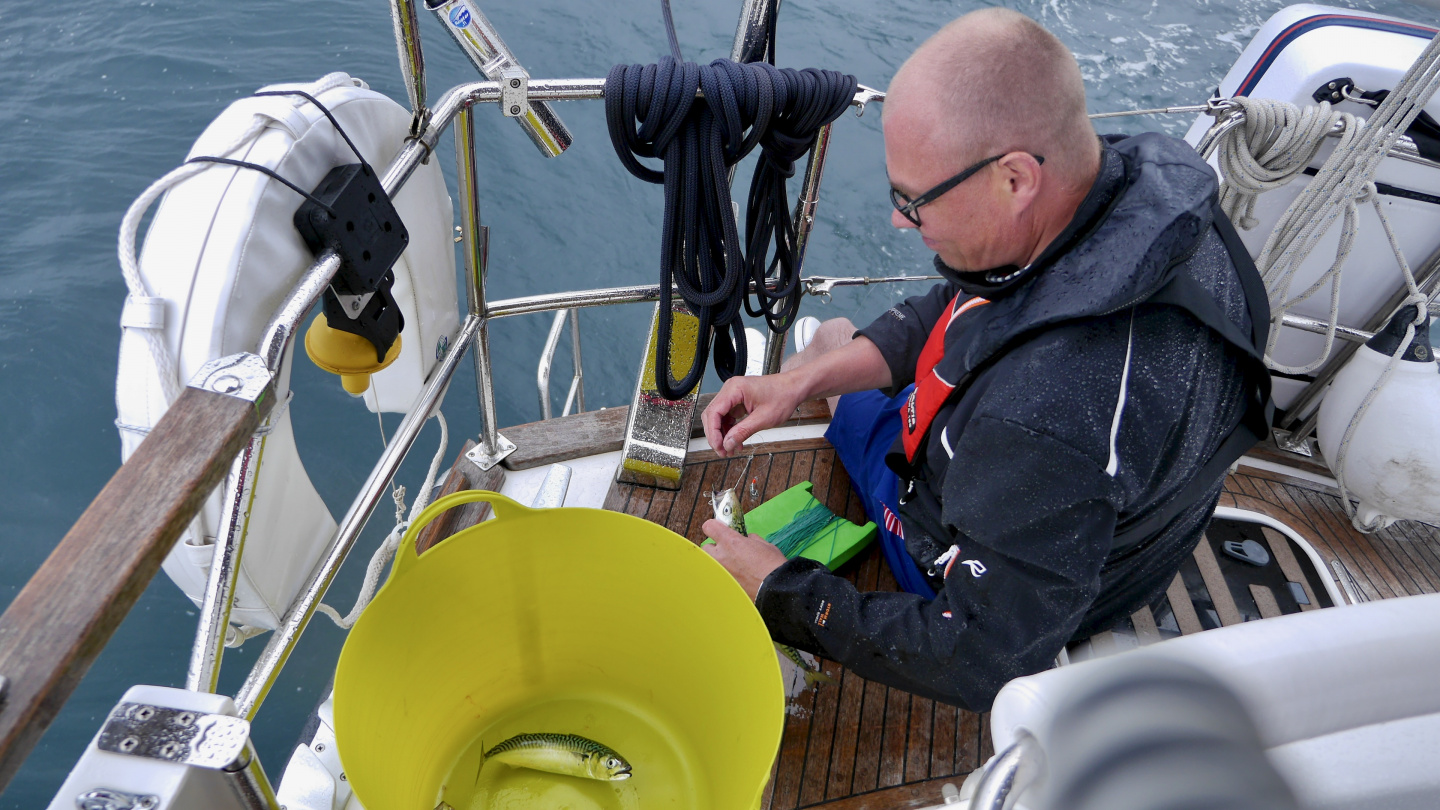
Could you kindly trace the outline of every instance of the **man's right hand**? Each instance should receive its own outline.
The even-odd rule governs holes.
[[[805,386],[790,373],[760,376],[736,376],[728,380],[703,413],[702,420],[707,440],[714,451],[721,457],[729,457],[739,451],[745,440],[758,431],[777,426],[787,421],[805,398]]]

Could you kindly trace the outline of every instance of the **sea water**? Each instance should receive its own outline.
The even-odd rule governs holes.
[[[181,160],[196,136],[227,104],[269,83],[309,80],[340,69],[405,103],[386,2],[187,2],[175,0],[74,0],[64,3],[0,2],[0,402],[0,607],[7,606],[119,464],[113,397],[119,314],[125,293],[115,258],[115,231],[130,200]],[[576,138],[561,158],[542,158],[517,126],[491,108],[479,110],[482,216],[491,229],[489,293],[494,298],[585,287],[655,282],[662,192],[629,176],[615,158],[598,101],[555,104]],[[1005,0],[1056,32],[1077,53],[1094,112],[1200,102],[1207,97],[1261,23],[1284,3],[1246,0]],[[197,616],[194,606],[162,574],[151,584],[0,800],[0,808],[33,808],[47,803],[105,715],[131,683],[182,685]],[[895,275],[928,273],[931,257],[916,237],[890,228],[878,111],[844,116],[836,126],[805,272],[832,275]],[[971,0],[786,0],[779,19],[779,64],[838,68],[882,89],[906,56],[935,29],[959,14],[990,4]],[[521,61],[536,77],[601,77],[616,62],[649,62],[668,51],[657,2],[534,0],[482,5]],[[301,360],[295,364],[293,420],[305,467],[334,513],[343,513],[381,449],[381,427],[336,381]],[[256,718],[254,736],[269,774],[278,779],[307,716],[328,685],[344,634],[321,616],[313,623]],[[633,389],[650,309],[634,306],[581,312],[587,405],[625,405]],[[491,330],[501,425],[538,419],[535,365],[551,318],[528,316],[503,320]],[[702,62],[728,55],[739,4],[730,0],[671,0],[685,58]],[[923,284],[838,290],[830,303],[808,299],[801,312],[864,322]],[[476,75],[433,18],[421,19],[431,99]],[[387,498],[328,597],[345,612],[358,589],[365,561],[394,521]],[[468,362],[452,386],[445,408],[456,444],[479,429]],[[220,689],[233,695],[265,640],[262,636],[226,653]],[[1185,131],[1185,116],[1102,121],[1101,132]],[[402,470],[399,481],[416,489],[439,435],[430,425]],[[1394,0],[1343,4],[1436,24],[1437,12]],[[556,408],[563,399],[570,361],[567,339],[555,361]],[[453,145],[448,134],[435,151],[453,185]]]

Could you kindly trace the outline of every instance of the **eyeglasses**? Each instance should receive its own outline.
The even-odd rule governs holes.
[[[906,219],[918,227],[922,225],[918,213],[919,208],[934,201],[985,167],[1003,158],[1006,154],[1001,154],[983,160],[969,167],[913,199],[892,186],[890,190],[891,203]],[[1045,157],[1037,155],[1032,155],[1039,164],[1043,165]]]

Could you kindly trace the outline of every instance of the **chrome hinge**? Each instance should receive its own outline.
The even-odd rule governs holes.
[[[250,724],[242,718],[135,703],[121,703],[112,711],[95,744],[102,751],[165,761],[216,770],[235,771],[248,765],[249,753],[248,745]]]
[[[189,383],[189,387],[226,395],[252,402],[257,402],[273,380],[273,376],[262,358],[252,353],[239,353],[209,361],[201,367]]]

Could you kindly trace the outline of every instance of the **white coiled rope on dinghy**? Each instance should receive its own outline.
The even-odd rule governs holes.
[[[1221,193],[1226,212],[1242,227],[1253,228],[1254,196],[1288,183],[1304,169],[1336,122],[1344,122],[1345,130],[1338,145],[1311,182],[1287,208],[1255,260],[1269,292],[1272,322],[1265,358],[1273,370],[1301,375],[1318,369],[1329,358],[1337,326],[1341,274],[1354,242],[1358,204],[1371,203],[1388,239],[1408,293],[1402,305],[1416,304],[1418,313],[1388,363],[1348,423],[1333,466],[1344,507],[1358,531],[1373,532],[1387,524],[1382,520],[1360,521],[1345,482],[1346,457],[1356,429],[1415,337],[1415,326],[1428,319],[1427,298],[1420,292],[1376,192],[1374,177],[1382,161],[1440,87],[1440,39],[1433,39],[1363,126],[1355,117],[1330,110],[1328,103],[1303,110],[1286,102],[1238,97],[1231,100],[1246,113],[1246,126],[1233,128],[1220,138],[1218,158],[1224,174]],[[1277,363],[1272,356],[1284,314],[1330,282],[1332,302],[1321,356],[1301,367]],[[1289,292],[1298,269],[1341,215],[1344,222],[1335,261],[1309,288],[1292,297]]]

